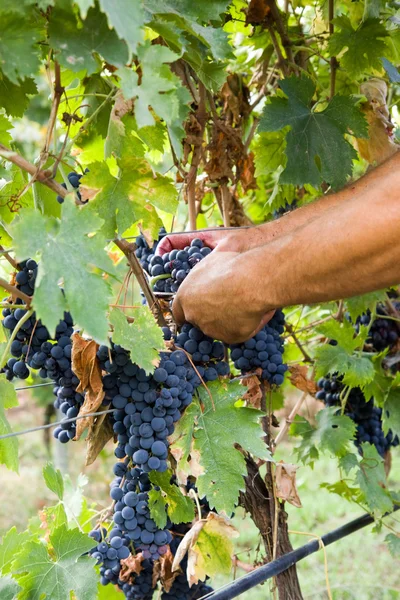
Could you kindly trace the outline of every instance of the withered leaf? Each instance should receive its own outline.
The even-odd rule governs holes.
[[[153,574],[153,588],[159,580],[160,581],[164,591],[168,593],[171,589],[174,582],[176,578],[179,575],[180,569],[173,571],[172,568],[174,557],[169,547],[168,551],[163,555],[154,563]]]
[[[302,391],[314,396],[318,390],[317,384],[313,379],[308,379],[308,374],[309,368],[305,365],[291,365],[289,368],[290,376],[289,378],[291,383],[297,388]]]
[[[93,463],[108,441],[114,437],[114,433],[111,421],[105,418],[108,415],[101,415],[95,423],[89,426],[89,432],[87,438],[86,462],[84,463],[88,466]]]
[[[144,559],[142,552],[137,554],[133,555],[131,554],[128,558],[121,560],[121,569],[119,573],[119,578],[123,581],[128,581],[133,573],[139,575],[143,568],[142,563]]]
[[[101,368],[96,355],[98,346],[94,340],[86,340],[76,333],[72,337],[72,369],[80,381],[77,391],[81,393],[85,393],[85,399],[79,413],[80,416],[98,411],[104,398],[105,393],[103,389]],[[94,424],[96,417],[88,417],[77,420],[76,429],[76,441],[80,438],[84,430]]]
[[[250,406],[257,409],[261,409],[262,392],[261,387],[261,383],[257,375],[254,375],[247,377],[242,380],[243,384],[248,388],[246,393],[244,394],[243,398],[247,403]]]
[[[270,8],[268,4],[267,0],[251,0],[247,11],[246,24],[259,24],[263,22],[270,11]]]
[[[281,499],[299,508],[302,507],[301,501],[298,494],[296,482],[296,473],[298,466],[291,464],[284,463],[284,461],[280,461],[276,466],[275,478],[276,488],[276,496]]]

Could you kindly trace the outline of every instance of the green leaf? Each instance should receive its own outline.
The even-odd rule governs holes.
[[[167,516],[166,507],[167,501],[160,490],[151,489],[148,493],[149,501],[149,508],[151,517],[155,522],[159,529],[164,529],[167,523]]]
[[[0,576],[0,596],[1,600],[14,600],[21,588],[16,581],[9,576],[3,576],[5,577]]]
[[[69,310],[72,314],[75,323],[80,326],[99,343],[108,343],[108,325],[106,316],[110,299],[110,287],[100,272],[95,272],[94,268],[113,274],[114,268],[111,260],[104,250],[106,240],[98,234],[88,237],[102,226],[103,221],[85,208],[80,209],[67,199],[62,206],[62,217],[61,222],[53,218],[44,216],[33,210],[26,210],[24,215],[13,227],[15,242],[15,249],[18,259],[25,259],[38,253],[41,255],[33,302],[37,315],[53,335],[57,325],[65,310]],[[63,281],[64,295],[58,284]]]
[[[75,594],[77,600],[96,600],[98,577],[94,568],[95,560],[83,555],[93,548],[93,540],[76,529],[68,530],[64,525],[56,530],[49,538],[54,551],[50,555],[45,545],[38,542],[27,542],[17,555],[13,567],[14,574],[19,573],[17,579],[22,588],[20,595],[21,600],[38,600],[44,598],[51,600],[70,600],[71,592]]]
[[[0,143],[4,144],[4,145],[8,146],[11,140],[11,136],[9,132],[13,127],[13,126],[8,119],[4,116],[0,114]]]
[[[340,468],[342,468],[343,469],[345,474],[348,475],[352,469],[353,469],[357,467],[359,462],[357,456],[353,453],[348,453],[343,456],[340,457],[339,462]]]
[[[0,435],[11,433],[12,431],[5,414],[4,410],[18,406],[17,396],[13,384],[5,379],[5,375],[0,375]],[[18,472],[18,437],[11,437],[11,438],[0,440],[0,463],[5,465],[11,470]]]
[[[180,434],[179,445],[187,447],[191,439],[194,432],[194,438],[191,457],[196,459],[203,471],[197,478],[198,493],[200,497],[206,496],[211,508],[215,507],[218,512],[223,511],[227,514],[233,512],[240,491],[244,489],[244,482],[243,478],[246,473],[244,455],[233,446],[237,444],[257,457],[269,460],[271,456],[263,440],[263,434],[259,422],[262,413],[254,409],[234,405],[241,398],[245,390],[238,382],[213,382],[208,387],[212,400],[205,388],[199,388],[199,394],[202,405],[194,403],[190,406],[190,418],[196,420],[193,433],[193,423],[183,417],[188,427],[187,433],[178,427],[172,438],[171,450],[174,454],[174,442]],[[184,456],[178,463],[178,470],[185,469]]]
[[[112,176],[106,163],[95,162],[89,165],[89,172],[82,180],[81,187],[90,189],[94,196],[88,207],[105,221],[101,232],[109,239],[113,238],[116,233],[122,234],[134,224],[141,223],[144,229],[150,229],[158,231],[159,219],[155,209],[152,205],[166,212],[174,213],[177,207],[177,191],[169,178],[158,174],[154,176],[150,166],[143,160],[126,160],[121,165],[121,169],[118,177]],[[154,223],[155,227],[151,227]]]
[[[119,38],[126,41],[131,52],[135,54],[137,49],[137,45],[143,41],[144,35],[143,24],[144,26],[144,12],[141,0],[137,0],[132,3],[131,0],[119,0],[117,4],[114,0],[100,0],[100,8],[107,16],[110,27],[114,28]]]
[[[384,467],[384,462],[374,446],[368,443],[363,443],[361,446],[363,457],[359,464],[359,469],[357,473],[356,480],[361,490],[366,504],[371,512],[375,512],[382,514],[392,511],[393,504],[388,491],[381,486],[386,484],[386,479]]]
[[[55,529],[63,525],[68,526],[68,520],[64,505],[60,502],[53,506],[47,507],[46,506],[43,510],[49,532],[53,533]],[[73,520],[74,525],[77,523]]]
[[[367,136],[367,122],[355,104],[355,99],[350,96],[335,96],[323,111],[318,112],[310,107],[315,90],[315,84],[308,78],[291,76],[281,82],[281,87],[287,98],[274,96],[265,107],[260,122],[259,131],[278,131],[289,126],[290,130],[286,137],[286,145],[287,164],[281,176],[281,182],[299,185],[309,183],[316,187],[325,181],[337,188],[345,184],[347,177],[352,173],[352,162],[358,154],[344,136],[349,133],[362,137]]]
[[[349,354],[345,349],[338,345],[334,346],[328,344],[318,347],[315,353],[316,363],[316,374],[317,378],[327,374],[336,372],[344,376],[344,383],[353,387],[360,387],[362,388],[373,380],[375,373],[373,362],[369,357]]]
[[[162,14],[169,15],[173,14],[194,21],[201,21],[205,22],[214,21],[219,21],[221,16],[226,10],[230,0],[204,0],[195,6],[191,0],[145,0],[145,9],[152,14]]]
[[[354,422],[347,416],[334,414],[338,411],[336,407],[330,407],[319,411],[316,416],[316,428],[307,422],[298,419],[292,425],[290,431],[291,435],[300,436],[303,438],[299,446],[295,447],[300,460],[304,462],[314,462],[319,456],[319,452],[325,452],[326,451],[339,457],[346,455],[348,452],[350,442],[354,439],[356,428]]]
[[[332,21],[336,27],[334,35],[330,36],[328,47],[331,56],[338,55],[345,48],[345,52],[340,57],[340,66],[347,71],[350,76],[356,77],[370,68],[381,69],[381,57],[385,55],[387,48],[384,38],[388,36],[386,29],[378,19],[369,19],[361,23],[357,29],[354,29],[349,18],[343,14]]]
[[[131,360],[142,368],[148,373],[153,373],[155,368],[159,362],[159,351],[164,348],[164,344],[162,330],[157,324],[153,315],[148,306],[142,306],[134,310],[134,323],[129,324],[124,313],[118,309],[114,309],[110,314],[110,324],[114,327],[113,336],[113,341],[121,346],[130,352]]]
[[[391,556],[396,559],[400,557],[400,536],[393,533],[389,533],[385,538],[385,542],[387,543]]]
[[[180,477],[180,480],[186,480],[191,474],[191,465],[189,461],[199,409],[199,408],[196,402],[192,402],[186,409],[177,423],[175,423],[175,430],[169,438],[171,446],[171,451],[177,463],[177,473]]]
[[[400,388],[396,387],[391,389],[388,394],[384,404],[384,409],[382,412],[382,420],[383,430],[386,435],[390,429],[394,435],[400,435]]]
[[[29,95],[37,94],[37,88],[33,79],[25,78],[18,86],[0,73],[0,106],[3,107],[7,114],[14,117],[22,117],[28,107],[30,100]]]
[[[191,522],[195,516],[193,501],[188,497],[183,495],[179,487],[170,483],[172,474],[171,470],[163,473],[152,471],[149,475],[151,482],[160,488],[164,496],[164,500],[167,505],[167,512],[170,519],[174,524]]]
[[[400,74],[398,70],[390,61],[385,58],[382,58],[382,63],[385,70],[389,78],[392,83],[400,83]]]
[[[15,15],[7,14],[2,13],[0,21],[0,64],[5,75],[15,85],[19,85],[19,80],[34,75],[38,71],[40,64],[38,55],[39,47],[37,43],[42,38],[42,32],[38,24],[32,16],[32,12],[20,17]]]
[[[356,296],[346,300],[347,309],[352,320],[355,322],[358,317],[365,313],[369,310],[374,310],[378,302],[383,302],[386,298],[386,292],[384,290],[380,291],[373,292],[359,296]]]
[[[11,572],[11,566],[16,554],[18,553],[23,546],[28,540],[30,536],[27,531],[20,533],[18,533],[14,525],[3,537],[0,546],[0,571],[3,575]]]
[[[358,337],[355,336],[355,331],[353,326],[349,321],[345,320],[341,323],[333,319],[317,327],[317,331],[326,337],[326,338],[336,340],[341,347],[348,353],[352,352],[361,345]]]
[[[86,70],[89,75],[101,69],[101,64],[96,55],[100,55],[109,64],[122,68],[129,60],[129,52],[125,41],[119,39],[115,31],[108,28],[107,16],[96,9],[90,8],[82,26],[78,27],[76,17],[72,11],[66,10],[62,7],[57,6],[51,15],[48,29],[50,45],[54,50],[61,65],[75,72]]]
[[[214,577],[222,574],[229,575],[232,569],[233,544],[230,538],[239,536],[237,531],[231,526],[228,520],[224,520],[222,516],[216,516],[208,520],[201,530],[195,543],[193,549],[196,555],[196,570],[202,580],[201,574],[206,574],[211,577]]]
[[[256,170],[256,177],[262,175],[266,175],[277,170],[281,166],[285,164],[286,158],[284,152],[286,146],[285,139],[285,134],[282,130],[278,132],[262,133],[258,135],[254,146],[254,150]]]
[[[43,469],[43,475],[46,485],[50,491],[56,494],[60,501],[63,499],[64,491],[64,484],[62,475],[59,469],[55,469],[52,463],[47,463]]]

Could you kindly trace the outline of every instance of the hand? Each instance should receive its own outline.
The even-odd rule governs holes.
[[[250,338],[265,325],[274,314],[273,310],[266,313],[264,308],[257,306],[257,300],[254,293],[256,280],[243,254],[236,252],[213,252],[200,262],[196,266],[183,282],[174,300],[172,308],[175,319],[179,325],[187,321],[199,327],[206,335],[228,343],[235,343],[245,341]]]
[[[185,233],[166,236],[161,240],[157,247],[156,254],[162,255],[174,249],[182,249],[190,244],[193,239],[198,238],[202,240],[205,246],[209,247],[216,251],[221,251],[244,252],[258,245],[263,243],[260,228],[255,227],[244,229],[235,228],[216,230],[201,230],[194,233]]]

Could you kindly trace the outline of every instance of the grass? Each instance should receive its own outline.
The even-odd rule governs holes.
[[[326,548],[331,593],[334,600],[387,600],[400,599],[400,569],[389,553],[383,540],[389,531],[385,526],[380,533],[374,533],[370,526]],[[47,452],[42,433],[35,433],[20,438],[20,476],[0,466],[0,535],[14,525],[20,530],[26,527],[28,519],[44,506],[55,502],[55,497],[46,489],[41,472],[46,461],[54,458],[56,443],[51,436],[50,443],[50,452]],[[344,524],[363,513],[361,509],[319,487],[322,482],[334,482],[338,477],[336,461],[324,455],[313,471],[305,466],[299,469],[297,478],[299,494],[303,505],[300,509],[287,504],[290,529],[320,536]],[[70,476],[74,480],[82,470],[90,480],[84,491],[91,502],[96,502],[102,507],[108,504],[108,483],[112,477],[111,470],[114,460],[111,450],[105,453],[90,467],[84,467],[84,443],[68,444]],[[325,579],[323,552],[319,551],[303,560],[297,567],[304,598],[308,600],[324,600],[328,598]],[[234,523],[240,533],[235,545],[235,551],[242,561],[249,563],[256,559],[262,560],[262,552],[257,552],[260,536],[251,521],[238,510],[234,518]],[[17,429],[23,429],[42,423],[42,412],[34,407],[32,399],[21,395],[19,408],[10,410],[12,425]],[[241,600],[269,600],[275,599],[269,582],[241,595]],[[395,452],[390,479],[392,490],[400,478],[400,452]],[[292,444],[284,444],[277,459],[294,463]],[[295,548],[308,542],[311,538],[304,535],[290,535]],[[211,583],[216,588],[232,580],[232,575],[228,577],[219,577]],[[400,531],[400,515],[397,523],[392,517],[384,521]],[[241,576],[244,572],[238,569],[235,577]]]

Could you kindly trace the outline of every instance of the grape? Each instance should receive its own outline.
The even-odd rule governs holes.
[[[70,185],[76,189],[79,189],[80,180],[83,176],[75,172],[71,172],[68,174],[68,178]],[[64,202],[64,198],[58,194],[56,198],[58,203],[62,204]],[[79,199],[83,204],[87,204],[87,199],[86,201],[82,201],[81,195],[79,191],[78,190],[77,195]],[[61,183],[61,185],[64,189],[68,189],[65,183]],[[87,168],[84,173],[88,172]]]

